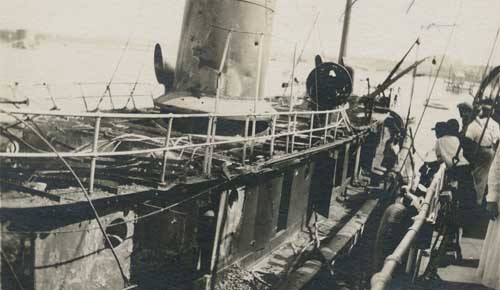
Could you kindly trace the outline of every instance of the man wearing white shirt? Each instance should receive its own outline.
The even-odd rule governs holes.
[[[464,226],[470,219],[473,215],[474,206],[476,201],[476,193],[474,187],[474,181],[471,173],[471,169],[469,163],[463,155],[463,151],[460,147],[460,139],[457,137],[456,120],[452,119],[447,122],[438,122],[433,129],[435,132],[437,138],[435,146],[435,152],[437,159],[445,163],[447,170],[447,175],[449,179],[457,182],[457,188],[454,194],[454,198],[458,201],[458,208],[457,217],[459,226]]]
[[[435,127],[436,135],[437,138],[435,146],[435,151],[437,158],[445,163],[447,168],[450,168],[454,166],[458,166],[469,165],[468,161],[467,161],[463,155],[463,151],[459,150],[460,142],[457,136],[454,136],[448,129],[447,123],[443,122],[438,122]],[[455,156],[457,157],[456,164],[454,162]],[[458,150],[458,157],[456,155]]]
[[[474,184],[477,196],[476,202],[479,206],[483,203],[483,199],[486,192],[486,188],[488,181],[488,174],[500,136],[500,130],[497,124],[491,117],[485,130],[486,122],[487,118],[480,118],[488,114],[487,106],[483,106],[482,111],[477,118],[471,120],[466,129],[465,135],[465,139],[469,139],[473,145],[468,149],[464,146],[464,151],[470,151],[466,155],[472,164],[472,173],[474,180]],[[462,109],[469,107],[462,104],[458,106]],[[466,113],[465,116],[469,116]],[[472,113],[472,108],[470,112]]]

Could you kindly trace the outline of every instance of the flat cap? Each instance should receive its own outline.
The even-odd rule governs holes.
[[[460,109],[466,109],[473,110],[473,106],[472,103],[468,102],[462,102],[457,105],[457,107]]]

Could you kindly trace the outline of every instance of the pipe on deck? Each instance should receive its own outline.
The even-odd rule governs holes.
[[[390,282],[392,278],[392,275],[397,267],[401,263],[425,222],[431,207],[431,203],[435,196],[441,188],[445,168],[443,165],[437,173],[436,173],[430,186],[428,187],[424,201],[418,213],[414,218],[414,222],[405,235],[393,253],[386,258],[384,265],[381,271],[373,275],[371,281],[371,290],[384,290]]]

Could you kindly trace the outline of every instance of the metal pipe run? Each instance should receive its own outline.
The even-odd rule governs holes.
[[[445,167],[443,164],[436,174],[435,174],[431,184],[427,189],[424,201],[418,213],[414,218],[414,222],[392,254],[387,257],[381,271],[373,275],[371,281],[371,290],[384,290],[388,285],[392,279],[392,275],[397,267],[400,265],[404,257],[408,252],[417,235],[424,224],[431,208],[431,204],[436,197],[436,196],[440,191],[442,187],[444,176]]]

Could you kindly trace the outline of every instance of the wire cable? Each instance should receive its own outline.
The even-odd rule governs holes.
[[[455,16],[455,25],[452,26],[452,31],[451,31],[445,47],[444,52],[442,56],[433,81],[429,94],[427,98],[422,112],[413,135],[413,140],[416,138],[427,109],[435,87],[438,78],[449,48],[456,30],[456,22],[461,12],[462,4],[462,0]],[[404,159],[402,164],[403,164],[399,171],[400,175],[408,158],[411,153],[410,149]]]
[[[106,87],[95,108],[94,111],[99,111],[100,106],[106,95],[108,92],[111,99],[110,87],[111,83],[112,83],[117,72],[125,55],[128,50],[131,39],[132,34],[132,30],[133,26],[129,31],[128,37],[124,47],[122,50],[121,54],[108,82],[107,81]],[[139,7],[137,16],[138,16],[142,13],[144,1],[140,1],[140,7]],[[140,19],[140,17],[136,17],[136,19]]]
[[[448,52],[449,47],[451,43],[456,30],[456,25],[454,25],[447,41],[443,55],[441,58],[439,65],[437,69],[436,74],[435,76],[427,98],[421,115],[417,124],[415,131],[414,136],[417,136],[419,130],[427,109],[435,87],[437,80],[439,76],[445,59]],[[457,13],[456,18],[458,18],[458,16],[461,10],[461,6],[460,4],[459,13]]]
[[[492,46],[487,61],[485,68],[483,72],[482,79],[484,79],[488,71],[493,54],[496,48],[497,43],[500,32],[500,24],[497,30],[496,35],[492,44]]]
[[[24,290],[24,288],[17,275],[14,268],[11,264],[9,260],[7,258],[3,250],[0,249],[1,254],[8,267],[11,272],[13,277],[16,282],[17,285],[20,290]]]

